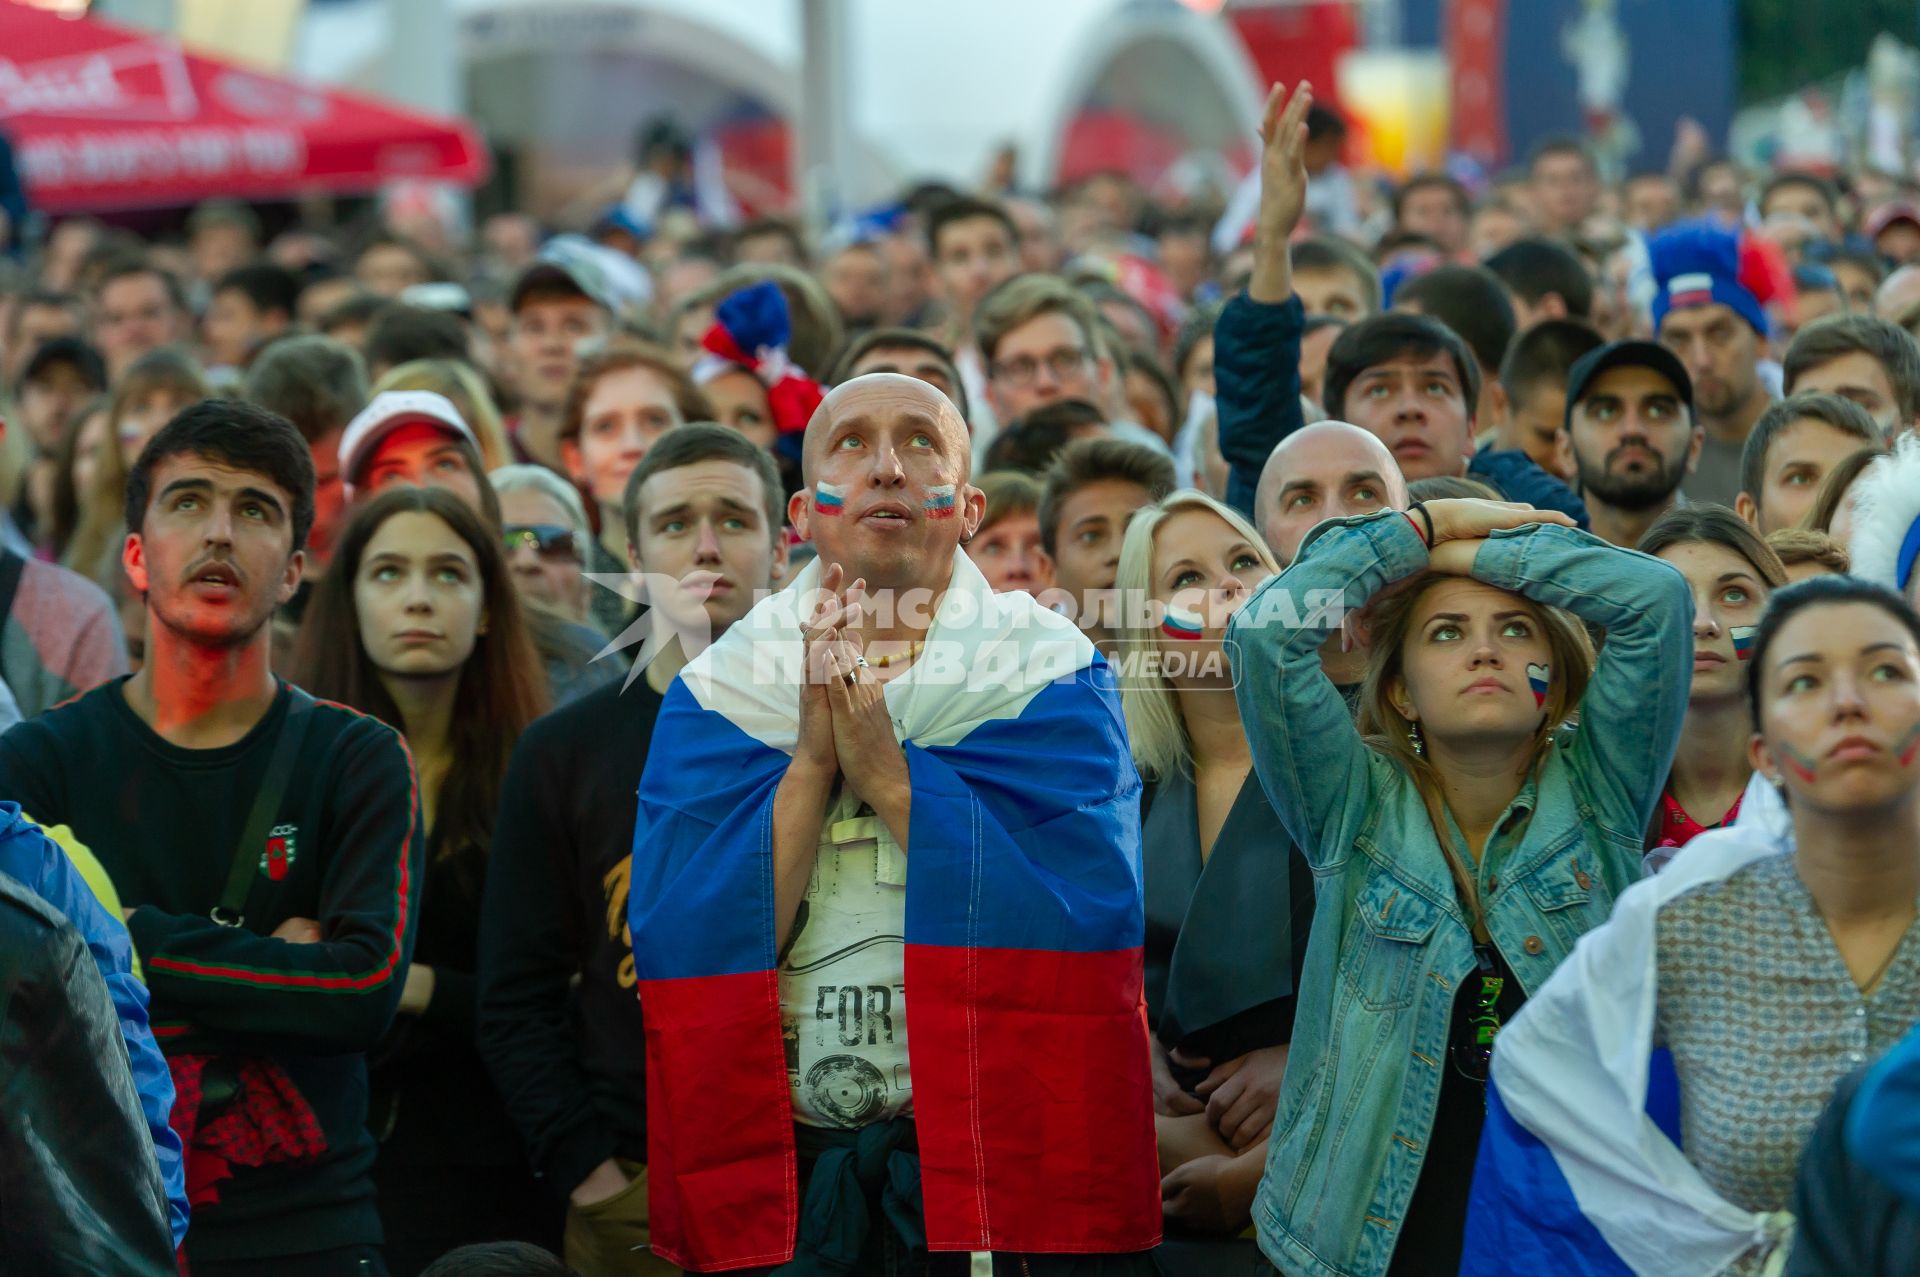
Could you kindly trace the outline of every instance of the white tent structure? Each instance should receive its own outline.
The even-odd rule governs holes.
[[[913,177],[977,180],[996,146],[1017,146],[1023,184],[1046,185],[1055,179],[1068,124],[1088,106],[1126,113],[1200,151],[1224,150],[1252,136],[1261,100],[1258,78],[1229,21],[1170,0],[545,0],[337,0],[309,8],[299,45],[298,69],[318,78],[388,89],[416,74],[419,50],[395,41],[389,5],[444,4],[455,37],[465,101],[444,104],[471,116],[498,142],[526,147],[543,168],[531,185],[562,189],[574,178],[628,158],[638,124],[666,112],[696,132],[746,109],[790,122],[811,166],[826,158],[837,198],[852,206],[879,198]]]

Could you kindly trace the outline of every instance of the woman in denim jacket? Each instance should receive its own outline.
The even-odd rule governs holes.
[[[1565,516],[1497,502],[1450,500],[1323,524],[1288,571],[1268,582],[1236,616],[1227,637],[1256,769],[1281,820],[1312,863],[1319,892],[1291,1053],[1254,1214],[1264,1252],[1290,1277],[1452,1273],[1458,1266],[1466,1203],[1484,1112],[1484,1082],[1494,1034],[1640,873],[1643,834],[1672,759],[1686,706],[1691,664],[1689,588],[1675,568],[1569,528]],[[1373,648],[1357,728],[1318,660],[1330,595],[1356,608],[1398,583],[1367,615]],[[1597,663],[1581,621],[1608,634]],[[1577,709],[1579,728],[1560,730]]]

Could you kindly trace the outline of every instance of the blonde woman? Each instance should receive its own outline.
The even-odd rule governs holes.
[[[452,359],[419,359],[400,364],[386,372],[370,389],[374,395],[390,390],[425,390],[441,394],[450,400],[474,432],[485,469],[489,473],[516,460],[502,417],[483,378],[471,365]]]
[[[1311,872],[1285,836],[1255,774],[1221,641],[1228,620],[1279,566],[1257,533],[1241,516],[1211,497],[1190,489],[1171,494],[1132,517],[1121,549],[1115,584],[1129,605],[1116,656],[1128,665],[1121,692],[1133,756],[1146,784],[1142,799],[1146,926],[1146,993],[1153,1040],[1156,1118],[1169,1233],[1234,1236],[1248,1225],[1292,1032],[1295,988],[1305,956],[1314,898]],[[1196,1272],[1223,1261],[1204,1251],[1193,1257]]]
[[[1266,584],[1236,616],[1227,636],[1255,767],[1281,821],[1313,865],[1318,896],[1296,1020],[1297,1065],[1286,1076],[1255,1213],[1265,1254],[1286,1273],[1419,1274],[1457,1271],[1495,1034],[1641,873],[1643,835],[1670,767],[1687,706],[1691,669],[1691,591],[1675,567],[1572,529],[1564,515],[1506,503],[1454,498],[1320,524],[1286,572]],[[1319,659],[1338,602],[1366,605],[1369,655],[1357,726]],[[1606,630],[1606,647],[1596,663],[1583,622]]]
[[[86,489],[76,489],[79,516],[62,563],[117,595],[121,592],[120,552],[125,528],[124,504],[128,471],[148,439],[183,408],[208,396],[209,389],[199,366],[179,350],[169,347],[147,352],[128,366],[108,399],[105,446],[99,448]]]

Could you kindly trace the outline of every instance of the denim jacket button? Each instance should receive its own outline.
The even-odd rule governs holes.
[[[1488,888],[1489,892],[1497,891],[1499,886],[1499,876],[1495,874],[1489,876],[1488,883]]]
[[[1530,935],[1524,938],[1522,947],[1527,954],[1537,956],[1544,951],[1544,943],[1538,935]]]
[[[1589,874],[1585,870],[1576,871],[1575,880],[1578,886],[1583,890],[1587,890],[1591,888],[1592,884],[1592,880]]]

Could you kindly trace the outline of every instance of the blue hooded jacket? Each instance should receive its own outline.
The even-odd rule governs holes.
[[[176,1248],[185,1237],[189,1217],[181,1142],[168,1121],[174,1098],[172,1077],[148,1024],[148,991],[132,974],[132,943],[122,920],[109,917],[65,852],[22,813],[16,802],[0,801],[0,873],[8,874],[66,917],[87,945],[110,992],[128,1052],[132,1076],[153,1141],[154,1152],[168,1200],[169,1222]]]

